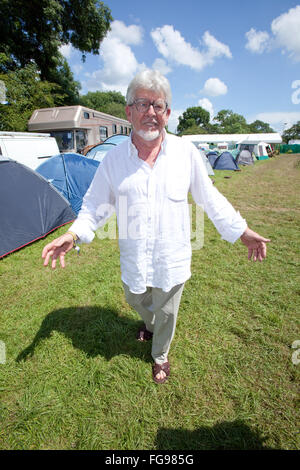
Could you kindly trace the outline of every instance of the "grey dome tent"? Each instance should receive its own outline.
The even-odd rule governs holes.
[[[250,151],[246,149],[244,149],[240,151],[236,159],[236,162],[241,165],[252,165],[254,164],[254,160],[252,155]]]
[[[55,188],[42,177],[28,167],[12,160],[8,160],[0,159],[0,258],[1,258],[45,236],[54,230],[74,220],[76,216],[72,210],[68,202]]]
[[[233,170],[237,171],[240,170],[236,162],[230,152],[223,152],[215,161],[213,167],[214,170]]]

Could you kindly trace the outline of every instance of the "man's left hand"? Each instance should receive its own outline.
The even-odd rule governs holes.
[[[270,242],[270,239],[267,239],[261,236],[257,233],[247,227],[247,228],[243,234],[240,238],[242,242],[248,249],[248,258],[250,261],[253,256],[253,261],[262,261],[266,258],[266,254],[267,250],[266,243]]]

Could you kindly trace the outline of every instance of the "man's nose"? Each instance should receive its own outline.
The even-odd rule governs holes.
[[[156,113],[154,109],[154,105],[151,103],[147,112],[147,114],[154,115],[156,115]]]

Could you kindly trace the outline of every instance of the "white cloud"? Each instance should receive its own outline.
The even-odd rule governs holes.
[[[158,70],[161,74],[166,75],[172,71],[172,68],[168,65],[164,59],[158,58],[153,62],[152,69],[154,70]]]
[[[206,110],[210,113],[210,121],[212,121],[214,116],[214,111],[213,106],[210,100],[206,98],[203,98],[198,101],[199,106]]]
[[[249,50],[254,53],[258,53],[260,54],[264,52],[269,46],[270,37],[268,33],[264,31],[257,31],[253,28],[252,28],[245,34],[248,41],[245,47]]]
[[[290,58],[296,61],[300,61],[300,5],[295,6],[297,7],[292,8],[287,12],[279,16],[272,21],[271,26],[272,35],[265,31],[257,31],[252,27],[246,34],[247,42],[245,47],[253,53],[261,53],[265,51],[268,51],[274,48],[281,48],[283,53],[288,53]]]
[[[136,73],[146,65],[139,64],[130,46],[133,45],[138,45],[142,44],[143,32],[142,28],[136,25],[126,26],[122,21],[114,21],[111,25],[111,29],[101,44],[100,51],[100,56],[103,62],[103,68],[95,71],[91,74],[86,75],[86,80],[82,82],[83,88],[91,91],[95,91],[101,89],[105,91],[112,90],[119,91],[125,96],[128,84]]]
[[[278,46],[283,48],[283,50],[288,52],[290,57],[296,61],[300,61],[300,4],[294,8],[291,8],[288,12],[281,15],[272,21],[271,28],[273,33],[275,37],[275,41]]]
[[[202,51],[194,47],[186,41],[179,31],[175,30],[172,25],[165,25],[162,27],[151,31],[151,36],[158,50],[163,57],[172,63],[188,66],[195,70],[201,70],[206,66],[212,64],[217,57],[225,56],[231,59],[231,53],[229,47],[215,39],[207,30],[203,36],[202,41],[206,48]]]
[[[170,131],[175,133],[176,132],[179,121],[179,116],[183,116],[182,115],[185,110],[173,110],[172,108],[168,123],[168,128]]]
[[[217,96],[226,94],[228,90],[226,84],[219,79],[217,78],[209,78],[205,83],[202,92],[207,95],[210,96]]]
[[[279,111],[277,112],[265,112],[259,113],[254,116],[250,119],[248,119],[248,122],[252,122],[258,119],[259,120],[269,123],[272,128],[276,131],[280,133],[285,129],[289,128],[293,125],[300,120],[300,111],[290,112]]]
[[[67,44],[59,47],[59,51],[66,59],[70,59],[71,56],[74,51],[74,50],[71,44]]]
[[[134,25],[126,26],[122,21],[116,20],[111,23],[111,29],[107,37],[110,38],[117,38],[122,42],[128,45],[137,45],[141,44],[143,36],[143,31],[140,26]]]
[[[232,55],[228,46],[224,44],[219,41],[207,31],[206,31],[203,36],[203,41],[204,43],[207,47],[207,52],[204,53],[205,59],[206,57],[206,62],[210,64],[211,63],[213,62],[215,58],[219,57],[224,56],[228,58],[232,58]]]

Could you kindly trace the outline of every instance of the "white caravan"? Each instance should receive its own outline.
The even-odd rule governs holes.
[[[47,158],[49,158],[60,153],[57,143],[55,138],[45,133],[42,134],[26,132],[10,132],[0,131],[0,156],[7,157],[23,164],[34,170]]]

